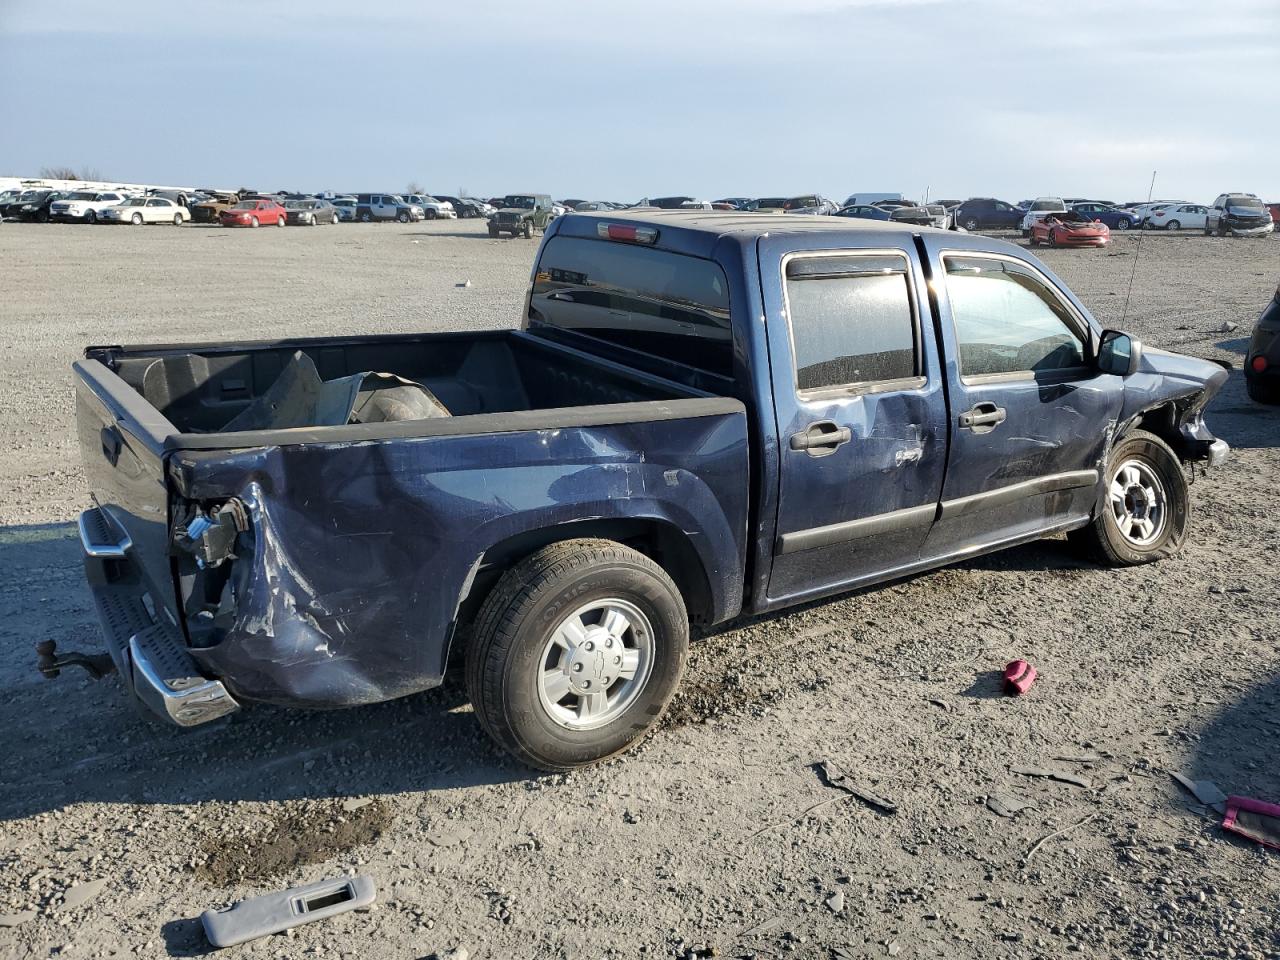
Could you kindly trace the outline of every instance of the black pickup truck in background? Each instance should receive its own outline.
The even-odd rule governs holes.
[[[519,331],[90,349],[76,366],[79,434],[95,504],[80,521],[87,568],[113,660],[127,687],[164,717],[190,726],[253,702],[332,708],[403,696],[438,685],[460,643],[475,715],[497,741],[528,764],[560,770],[594,762],[625,749],[654,725],[681,680],[691,623],[713,624],[881,582],[1062,531],[1105,564],[1138,564],[1173,554],[1187,536],[1190,508],[1183,463],[1226,457],[1201,415],[1227,374],[1214,364],[1148,349],[1122,333],[1103,331],[1066,287],[1026,251],[994,239],[847,219],[709,212],[566,215],[547,225]]]

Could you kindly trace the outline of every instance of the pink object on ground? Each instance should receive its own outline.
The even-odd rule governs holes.
[[[1025,660],[1019,659],[1011,662],[1006,666],[1004,673],[1004,691],[1008,694],[1016,696],[1026,693],[1035,681],[1037,677],[1037,670]]]
[[[1223,827],[1271,848],[1280,850],[1280,806],[1246,797],[1234,796],[1227,797],[1227,806]]]

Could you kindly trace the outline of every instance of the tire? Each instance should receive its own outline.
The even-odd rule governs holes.
[[[407,224],[409,221],[409,214],[402,211],[398,213],[396,218],[399,223],[403,224]]]
[[[173,222],[174,227],[181,227],[183,223],[183,218],[181,212],[174,215]]]
[[[522,228],[522,234],[525,239],[532,239],[534,235],[534,226],[532,221],[525,221]]]
[[[1166,225],[1165,229],[1173,231],[1180,230],[1181,226],[1180,221],[1176,220],[1172,220]]]
[[[90,224],[95,224],[97,221],[97,212],[91,209],[85,213],[85,223]]]
[[[136,226],[143,224],[143,216],[139,213],[134,213],[131,218],[131,223]]]
[[[978,218],[970,217],[963,222],[962,226],[968,231],[972,232],[978,230],[980,225],[977,219]]]
[[[1126,231],[1130,229],[1133,222],[1126,218],[1123,218],[1117,221],[1116,228],[1121,231]]]
[[[429,209],[425,211],[425,219],[429,220],[433,220],[437,219],[438,215],[437,211],[434,209]]]
[[[259,219],[256,217],[252,217],[250,224],[251,228],[258,228],[260,225]]]
[[[1029,239],[1029,245],[1032,247],[1036,247],[1040,245],[1040,241],[1037,237],[1033,231]]]
[[[1280,383],[1273,380],[1269,382],[1261,379],[1246,376],[1245,381],[1248,396],[1255,402],[1268,405],[1280,405]]]
[[[277,215],[275,222],[275,225],[280,228],[286,227],[287,223],[287,217],[283,215]]]
[[[1055,248],[1059,246],[1058,238],[1056,230],[1050,229],[1048,236],[1048,246]]]
[[[1173,556],[1179,551],[1188,534],[1190,515],[1188,487],[1182,465],[1176,455],[1162,439],[1146,431],[1134,430],[1114,445],[1107,458],[1104,491],[1089,526],[1068,533],[1068,539],[1077,550],[1106,566],[1119,567],[1140,565]],[[1119,516],[1133,517],[1143,513],[1153,529],[1147,530],[1132,522],[1127,533],[1122,531]],[[1141,487],[1145,492],[1135,497],[1136,487]]]
[[[495,239],[499,237],[499,232],[495,227],[490,227],[488,231],[490,237]]]
[[[600,762],[629,748],[657,723],[682,677],[688,648],[688,619],[681,594],[664,570],[643,554],[610,540],[581,539],[551,545],[529,556],[503,575],[481,606],[466,656],[466,681],[473,707],[484,730],[503,748],[528,765],[556,772]],[[575,692],[575,684],[589,685],[604,682],[615,698],[611,704],[606,694],[599,719],[584,718],[581,712],[588,699],[599,706],[598,695]],[[626,628],[614,636],[591,618],[607,609],[621,615]],[[630,653],[634,672],[629,679],[606,673]],[[601,642],[621,652],[610,664]],[[556,637],[577,636],[576,646],[557,642]],[[565,692],[555,701],[556,679]],[[556,660],[565,669],[557,676]]]

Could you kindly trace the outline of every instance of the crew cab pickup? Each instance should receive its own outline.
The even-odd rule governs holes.
[[[1151,349],[1099,325],[1068,288],[1026,250],[990,238],[869,221],[700,211],[570,214],[548,224],[518,331],[92,348],[75,364],[79,437],[95,505],[80,518],[86,567],[115,667],[132,693],[178,725],[200,724],[254,701],[313,708],[364,704],[426,690],[459,660],[479,723],[527,764],[564,770],[624,751],[657,721],[680,681],[692,623],[711,624],[833,595],[1061,532],[1107,565],[1141,564],[1175,553],[1189,532],[1188,463],[1223,461],[1228,449],[1208,431],[1201,414],[1228,374],[1212,363]]]

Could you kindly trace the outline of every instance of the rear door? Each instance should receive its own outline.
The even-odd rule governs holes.
[[[849,249],[846,241],[824,242],[812,235],[804,237],[764,237],[758,244],[775,410],[781,452],[776,540],[768,593],[771,603],[819,595],[885,578],[917,561],[941,494],[946,454],[946,426],[942,374],[934,342],[926,290],[910,234],[876,233],[869,249]]]
[[[1097,373],[1092,361],[1097,337],[1085,314],[1044,270],[1017,255],[947,248],[958,241],[931,236],[924,238],[939,307],[950,402],[951,442],[939,518],[925,549],[933,557],[952,556],[1070,526],[1089,516],[1097,498],[1100,470],[1124,391],[1119,377]]]

